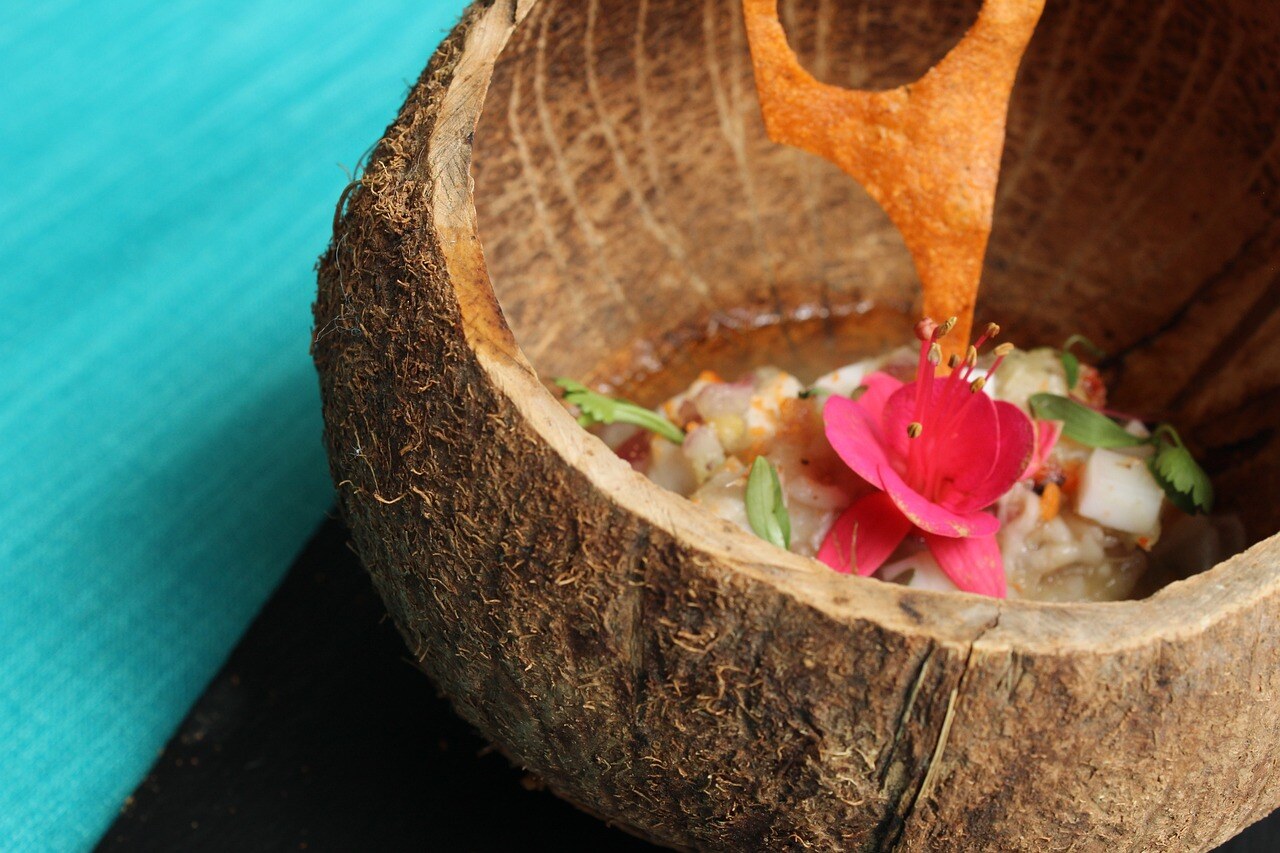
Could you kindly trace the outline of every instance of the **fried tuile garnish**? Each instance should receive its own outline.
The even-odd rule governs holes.
[[[903,236],[924,287],[923,316],[959,318],[955,332],[945,343],[948,354],[963,352],[968,341],[983,261],[990,232],[1009,101],[1018,66],[1041,15],[1045,0],[985,0],[974,26],[946,56],[917,81],[886,91],[851,90],[819,82],[802,67],[786,39],[775,0],[743,0],[746,28],[765,125],[770,138],[827,158],[859,182],[887,213]]]

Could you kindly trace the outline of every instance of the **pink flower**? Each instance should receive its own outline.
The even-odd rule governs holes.
[[[873,373],[864,380],[865,391],[856,401],[835,395],[827,400],[823,413],[826,436],[844,463],[878,490],[856,502],[836,521],[816,557],[837,571],[869,575],[878,569],[910,533],[921,535],[940,567],[960,589],[1002,598],[1006,593],[1005,573],[996,537],[1000,520],[985,510],[1043,461],[1057,437],[1056,425],[1042,424],[1039,430],[1017,406],[992,399],[980,390],[1010,348],[997,347],[997,359],[985,376],[974,377],[977,349],[999,330],[994,325],[969,349],[967,359],[954,362],[949,377],[936,376],[942,350],[937,342],[951,327],[924,321],[916,329],[922,343],[917,379],[907,385],[883,373]]]

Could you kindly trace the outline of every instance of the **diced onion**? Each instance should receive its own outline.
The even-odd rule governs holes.
[[[1115,530],[1135,534],[1152,534],[1156,532],[1164,494],[1142,459],[1099,447],[1093,451],[1082,471],[1077,499],[1077,513]]]
[[[785,492],[793,501],[813,509],[831,511],[847,508],[849,502],[848,491],[837,486],[822,484],[807,476],[800,474],[786,477],[784,483]]]
[[[681,452],[688,461],[698,484],[705,482],[717,468],[725,462],[726,454],[713,427],[705,425],[698,425],[691,428],[681,446]]]
[[[847,365],[820,377],[813,383],[813,387],[821,392],[848,397],[852,397],[855,391],[860,385],[867,374],[875,371],[883,360],[882,357],[864,360]]]
[[[727,417],[741,417],[745,415],[751,403],[754,388],[748,383],[719,383],[708,385],[696,394],[694,402],[698,412],[704,420],[709,421]]]
[[[996,374],[988,378],[984,390],[995,398],[1008,401],[1027,411],[1029,397],[1037,393],[1046,392],[1065,396],[1067,391],[1064,372],[1058,352],[1045,348],[1028,351],[1016,350],[1008,355]]]
[[[756,383],[746,417],[747,433],[753,441],[765,441],[771,439],[778,428],[782,405],[785,400],[796,398],[803,389],[803,385],[793,376],[780,370],[769,368],[760,368],[755,375]]]
[[[678,445],[656,436],[651,439],[651,452],[650,463],[646,473],[649,478],[662,487],[681,494],[688,494],[696,487],[697,481],[693,471],[682,449],[682,445]]]

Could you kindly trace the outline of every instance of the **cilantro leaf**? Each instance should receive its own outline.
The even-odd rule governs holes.
[[[677,444],[683,443],[685,432],[659,413],[631,402],[602,395],[571,379],[559,378],[554,381],[563,391],[563,400],[579,408],[578,423],[585,427],[595,424],[627,423],[649,430]]]
[[[764,456],[757,456],[749,474],[745,498],[748,520],[753,531],[762,538],[783,549],[789,549],[791,535],[789,516],[784,500],[781,484],[775,469]]]
[[[1195,460],[1172,427],[1162,423],[1154,437],[1157,449],[1148,464],[1152,474],[1172,503],[1188,514],[1212,511],[1215,496],[1213,486],[1208,476]]]
[[[1038,393],[1030,397],[1029,401],[1033,414],[1037,419],[1063,421],[1063,435],[1087,446],[1107,448],[1134,446],[1148,443],[1149,439],[1131,434],[1110,418],[1072,399],[1048,393]]]

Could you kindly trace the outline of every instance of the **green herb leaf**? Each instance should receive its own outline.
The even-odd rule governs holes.
[[[1116,422],[1104,415],[1072,399],[1048,393],[1038,393],[1030,397],[1029,401],[1033,414],[1038,419],[1063,421],[1063,435],[1087,446],[1109,448],[1133,446],[1148,443],[1149,439],[1130,434]]]
[[[785,503],[780,481],[774,466],[763,456],[757,456],[753,464],[748,479],[745,498],[748,520],[753,531],[762,538],[783,549],[789,549],[791,535],[789,516]]]
[[[684,432],[666,418],[654,411],[625,400],[617,399],[600,394],[573,380],[559,377],[554,383],[563,390],[563,399],[580,410],[578,421],[584,427],[596,424],[628,423],[648,430],[678,444],[684,441]]]
[[[1063,350],[1060,357],[1066,376],[1066,383],[1068,391],[1074,390],[1077,384],[1079,376],[1079,369],[1080,363],[1078,358],[1069,351]]]
[[[1197,514],[1197,507],[1191,496],[1182,492],[1168,479],[1162,473],[1155,463],[1155,456],[1148,461],[1148,467],[1154,479],[1163,490],[1168,500],[1183,512],[1189,515]]]
[[[1101,359],[1106,358],[1107,354],[1103,349],[1099,347],[1086,337],[1078,334],[1073,334],[1067,339],[1062,348],[1064,352],[1068,352],[1075,347],[1079,346],[1086,350],[1090,355],[1096,359]]]
[[[1107,353],[1083,335],[1073,334],[1067,339],[1062,348],[1060,358],[1065,372],[1068,391],[1074,390],[1079,379],[1080,360],[1071,350],[1078,345],[1096,359],[1105,358]]]
[[[1213,486],[1208,476],[1191,455],[1174,429],[1163,423],[1157,430],[1154,437],[1157,449],[1148,464],[1154,477],[1164,490],[1172,503],[1188,514],[1211,511],[1215,498]]]

